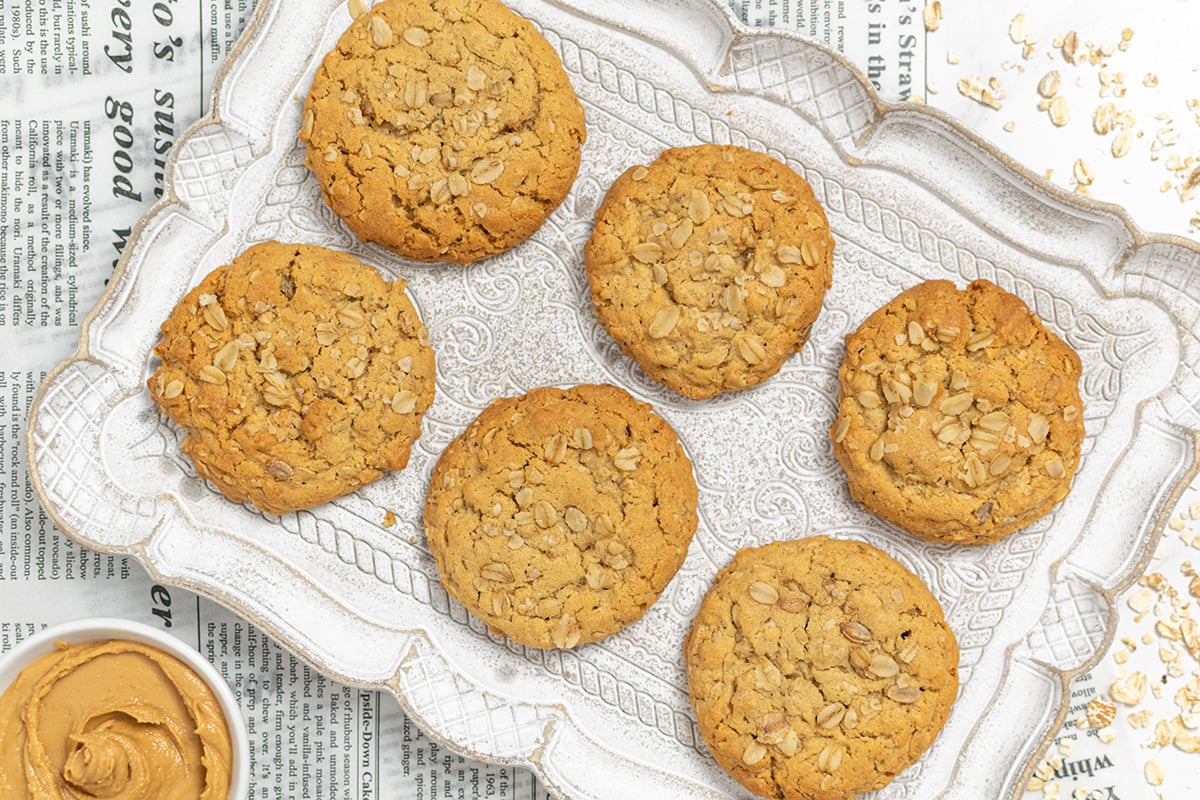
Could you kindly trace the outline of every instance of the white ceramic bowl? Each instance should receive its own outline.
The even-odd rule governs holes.
[[[73,644],[114,639],[123,639],[153,646],[176,657],[194,670],[211,688],[218,700],[230,734],[232,755],[228,800],[244,800],[248,797],[249,759],[249,746],[246,724],[238,704],[229,686],[215,668],[195,650],[174,636],[142,623],[116,618],[88,618],[50,626],[22,642],[12,650],[0,656],[0,695],[13,682],[24,668],[41,656],[56,649],[56,641]]]

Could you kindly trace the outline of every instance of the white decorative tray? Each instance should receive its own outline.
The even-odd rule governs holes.
[[[945,731],[925,757],[878,795],[890,799],[1012,797],[1020,792],[1032,760],[1065,714],[1065,684],[1111,637],[1115,592],[1144,566],[1172,499],[1195,471],[1200,413],[1200,247],[1186,240],[1144,236],[1120,211],[1056,191],[950,121],[919,106],[886,106],[838,55],[785,33],[751,33],[714,0],[511,1],[558,48],[587,113],[589,136],[575,189],[537,235],[514,250],[470,267],[409,263],[358,241],[326,209],[296,141],[301,105],[316,64],[350,20],[343,0],[261,0],[254,22],[217,84],[212,117],[194,126],[173,152],[169,197],[140,223],[109,289],[85,323],[79,352],[46,379],[29,424],[30,466],[38,492],[61,529],[93,550],[136,557],[160,580],[211,596],[258,624],[326,674],[354,685],[386,688],[430,735],[477,759],[529,765],[563,798],[745,796],[709,759],[687,703],[680,648],[692,616],[713,575],[740,546],[821,533],[867,539],[915,570],[937,594],[961,643],[961,693]],[[190,286],[253,242],[272,238],[338,247],[408,281],[438,358],[438,394],[408,468],[335,503],[277,518],[228,502],[198,478],[145,390],[160,322]],[[700,527],[682,570],[643,620],[609,640],[568,651],[536,652],[491,635],[442,590],[419,523],[426,482],[438,453],[491,399],[539,386],[613,382],[650,402],[678,430],[695,464],[700,490]],[[880,523],[852,502],[828,443],[843,336],[899,290],[929,277],[991,280],[1023,297],[1083,358],[1087,439],[1072,493],[1050,518],[983,549],[929,545]],[[828,212],[838,246],[833,287],[808,345],[776,377],[753,390],[702,402],[687,401],[650,381],[623,354],[593,318],[580,254],[595,210],[610,183],[628,164],[650,162],[663,148],[706,141],[739,144],[769,152],[807,177]]]

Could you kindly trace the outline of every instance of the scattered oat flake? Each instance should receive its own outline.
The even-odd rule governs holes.
[[[1066,96],[1058,95],[1051,100],[1048,110],[1050,118],[1053,124],[1058,127],[1063,127],[1069,122],[1070,116],[1069,106],[1065,97]]]
[[[1190,730],[1179,733],[1175,738],[1173,743],[1176,748],[1185,752],[1192,753],[1200,753],[1200,733]]]
[[[1116,706],[1101,697],[1091,700],[1087,705],[1085,718],[1089,727],[1100,729],[1108,727],[1115,720]]]
[[[923,8],[923,20],[926,31],[931,32],[938,30],[943,16],[942,3],[938,0],[934,0]]]
[[[1142,709],[1142,710],[1132,713],[1127,717],[1127,721],[1130,726],[1135,729],[1148,727],[1152,719],[1152,712],[1148,709]]]
[[[1019,13],[1012,18],[1008,31],[1008,34],[1013,43],[1020,44],[1024,43],[1026,39],[1026,31],[1025,18],[1023,14]]]
[[[1016,122],[1012,121],[1004,123],[1003,130],[1010,133],[1014,131],[1016,127]]]
[[[1099,104],[1092,114],[1092,130],[1097,132],[1101,136],[1105,136],[1112,130],[1112,126],[1116,125],[1117,117],[1117,107],[1110,102]]]
[[[1078,39],[1076,31],[1069,31],[1063,38],[1061,48],[1062,56],[1068,63],[1075,64],[1076,60],[1078,45]]]
[[[1130,130],[1122,130],[1114,138],[1111,145],[1111,153],[1114,158],[1120,158],[1128,154],[1131,150],[1133,138]]]
[[[1167,147],[1175,145],[1179,139],[1179,133],[1172,127],[1168,126],[1158,130],[1156,134],[1156,141],[1163,147]]]
[[[1156,595],[1154,591],[1144,586],[1127,599],[1127,604],[1131,609],[1140,614],[1149,610],[1153,607]]]
[[[1061,78],[1060,73],[1056,70],[1050,70],[1039,82],[1037,88],[1038,93],[1044,97],[1048,98],[1052,98],[1058,93],[1061,83]]]
[[[1089,164],[1082,159],[1077,159],[1074,164],[1073,171],[1075,179],[1078,185],[1083,186],[1090,186],[1093,182],[1094,178],[1094,174]]]
[[[1151,759],[1146,762],[1144,769],[1144,777],[1147,783],[1153,786],[1162,786],[1165,775],[1160,765],[1155,760]]]
[[[981,104],[999,110],[1002,106],[1001,100],[1004,96],[1003,90],[999,88],[999,81],[995,78],[991,78],[986,84],[979,76],[969,75],[959,80],[957,86],[959,93]]]
[[[1153,88],[1159,86],[1159,80],[1158,76],[1152,73],[1147,73],[1143,78],[1142,82],[1144,86]]]
[[[1113,682],[1109,691],[1110,696],[1116,701],[1126,705],[1135,706],[1140,704],[1145,695],[1148,683],[1145,675],[1140,671],[1134,671],[1127,677]]]
[[[1184,727],[1179,715],[1171,719],[1163,719],[1158,722],[1155,727],[1154,738],[1155,743],[1161,748],[1167,747],[1173,744],[1177,736],[1184,731]]]
[[[959,56],[953,51],[948,50],[946,54],[946,60],[948,64],[955,65],[959,64],[960,62]]]

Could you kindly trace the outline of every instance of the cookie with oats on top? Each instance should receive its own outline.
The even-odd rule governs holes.
[[[831,432],[835,454],[844,469],[852,496],[872,513],[922,539],[955,544],[986,544],[1011,534],[1049,513],[1068,493],[1079,462],[1085,432],[1079,386],[1083,365],[1073,349],[1045,326],[1020,298],[983,279],[959,291],[951,281],[927,281],[906,290],[872,314],[846,341],[846,353],[839,371],[839,409]]]
[[[787,166],[765,154],[738,147],[709,144],[668,150],[648,166],[633,166],[615,181],[597,212],[594,231],[583,252],[596,316],[622,348],[649,376],[687,397],[699,399],[755,386],[778,372],[787,358],[804,346],[831,281],[834,243],[824,213],[807,182]]]
[[[745,787],[762,796],[784,800],[844,800],[882,788],[929,749],[947,719],[958,690],[958,645],[936,598],[916,576],[884,552],[863,542],[814,537],[743,549],[719,572],[702,603],[683,646],[689,693],[699,729],[716,762]]]
[[[433,472],[423,514],[427,540],[446,590],[493,631],[521,644],[539,648],[568,648],[607,637],[644,616],[682,564],[697,525],[697,487],[689,460],[670,425],[622,389],[606,385],[582,385],[567,389],[539,388],[519,397],[494,400],[444,451]]]
[[[532,235],[566,196],[577,173],[586,136],[583,111],[556,51],[533,25],[496,0],[383,0],[355,19],[317,69],[303,109],[299,139],[307,144],[306,159],[330,208],[364,241],[374,242],[402,256],[418,260],[469,263],[506,250]]]
[[[379,272],[350,255],[315,246],[270,241],[252,246],[228,264],[211,272],[179,302],[162,326],[162,340],[153,351],[162,361],[148,381],[151,398],[168,417],[186,431],[181,445],[201,476],[211,481],[227,498],[276,514],[312,507],[352,491],[406,465],[435,391],[434,357],[425,328],[407,296],[403,279],[386,280]]]

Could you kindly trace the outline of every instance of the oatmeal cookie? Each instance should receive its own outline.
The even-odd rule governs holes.
[[[851,493],[867,510],[920,538],[946,543],[983,544],[995,541],[1041,518],[1066,496],[1079,462],[1084,430],[1079,385],[1082,364],[1076,353],[1037,318],[1019,298],[989,282],[977,279],[961,292],[950,281],[928,281],[905,291],[871,315],[846,341],[846,353],[839,371],[840,401],[832,432],[834,451],[846,473]]]
[[[620,346],[650,376],[685,396],[698,399],[754,386],[778,372],[785,360],[804,345],[831,281],[833,242],[824,213],[807,182],[785,165],[764,154],[732,146],[704,145],[664,151],[651,165],[630,167],[612,186],[596,214],[595,229],[583,252],[596,315]]]
[[[690,464],[671,426],[620,388],[604,385],[583,385],[568,389],[538,388],[520,397],[495,400],[444,452],[434,469],[424,514],[427,539],[447,591],[496,632],[522,644],[540,648],[569,647],[601,639],[640,619],[682,564],[697,524],[697,487]]]
[[[781,800],[840,800],[882,788],[926,751],[943,727],[957,693],[958,645],[936,599],[919,579],[883,551],[864,543],[813,537],[738,551],[730,565],[720,571],[704,599],[684,645],[689,692],[699,728],[717,763],[752,792]]]
[[[350,255],[316,246],[267,242],[253,246],[207,276],[179,302],[162,327],[163,338],[153,351],[162,361],[148,382],[151,397],[168,417],[187,431],[181,445],[201,476],[211,481],[227,498],[277,514],[318,505],[407,465],[411,445],[420,436],[422,416],[433,401],[435,386],[434,356],[425,330],[399,279],[390,282]]]
[[[413,259],[467,263],[501,252],[531,236],[567,195],[578,170],[585,133],[583,112],[555,50],[531,24],[494,0],[383,0],[353,22],[317,70],[303,109],[299,138],[307,144],[306,162],[317,178],[328,206],[361,238]]]

